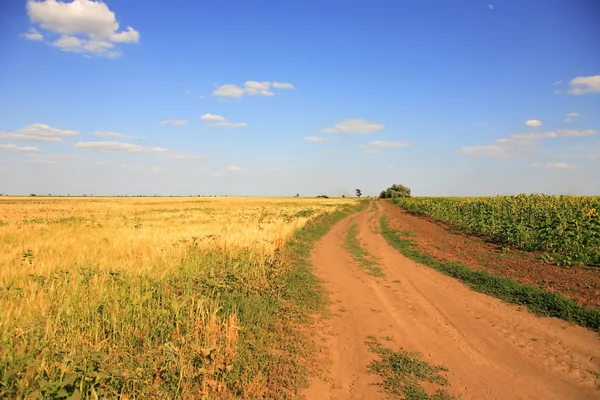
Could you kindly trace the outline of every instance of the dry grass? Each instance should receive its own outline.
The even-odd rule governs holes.
[[[240,345],[253,341],[271,340],[261,330],[243,329],[245,324],[273,324],[269,296],[278,289],[273,285],[286,266],[277,250],[311,219],[350,203],[354,200],[243,198],[3,198],[0,203],[0,397],[48,397],[78,394],[93,397],[96,392],[106,396],[172,398],[251,396],[263,396],[271,390],[262,370],[273,356],[269,354],[240,354]]]

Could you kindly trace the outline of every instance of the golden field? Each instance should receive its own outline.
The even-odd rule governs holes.
[[[285,254],[278,250],[312,219],[356,203],[351,199],[228,198],[88,198],[0,197],[0,397],[29,398],[116,396],[123,398],[182,398],[262,396],[271,390],[265,368],[276,356],[243,350],[246,343],[268,340],[269,335],[253,325],[274,324],[272,299],[279,297],[280,279],[286,272]]]

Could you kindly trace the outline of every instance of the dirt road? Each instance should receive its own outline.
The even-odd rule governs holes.
[[[389,347],[421,352],[423,361],[447,367],[450,385],[447,391],[461,399],[600,399],[600,390],[594,371],[600,371],[600,338],[598,334],[557,319],[537,317],[522,309],[471,290],[458,281],[427,267],[416,264],[389,246],[379,232],[379,218],[383,209],[373,202],[371,208],[340,222],[316,245],[312,257],[315,274],[322,279],[332,301],[333,318],[326,320],[318,341],[325,340],[324,353],[331,363],[327,377],[314,380],[305,393],[306,399],[375,399],[384,397],[373,383],[378,382],[378,377],[367,373],[367,366],[376,356],[370,352],[365,342],[369,336],[388,338]],[[378,261],[385,278],[372,277],[345,251],[344,240],[350,222],[358,223],[358,237],[362,245]]]

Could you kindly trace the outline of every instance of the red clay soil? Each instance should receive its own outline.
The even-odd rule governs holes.
[[[539,254],[512,249],[506,252],[502,251],[500,246],[487,242],[481,238],[469,235],[453,229],[445,224],[425,218],[412,215],[397,206],[381,200],[380,204],[389,221],[391,227],[399,231],[408,230],[417,235],[413,239],[418,243],[418,247],[421,252],[428,254],[441,261],[462,261],[469,267],[474,269],[485,270],[493,274],[512,278],[523,283],[528,283],[549,290],[557,291],[567,297],[578,300],[581,304],[600,309],[600,269],[582,266],[561,267],[544,263],[539,260]]]

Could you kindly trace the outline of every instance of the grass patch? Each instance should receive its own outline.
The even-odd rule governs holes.
[[[436,386],[447,386],[449,381],[440,373],[447,371],[444,367],[434,366],[419,359],[419,354],[401,349],[395,352],[388,348],[383,347],[375,337],[369,337],[367,344],[371,351],[379,355],[380,359],[372,362],[368,367],[368,373],[380,375],[383,381],[379,384],[387,395],[392,399],[419,400],[452,400],[456,398],[440,387],[430,396],[420,383],[427,382]]]
[[[362,247],[357,236],[358,232],[356,223],[352,223],[349,227],[346,236],[345,245],[346,249],[361,266],[366,269],[368,274],[377,277],[385,277],[381,269],[373,259],[369,252]]]
[[[447,275],[460,280],[476,291],[498,298],[510,303],[526,306],[534,314],[559,318],[596,331],[600,330],[600,310],[594,309],[580,305],[577,301],[568,298],[556,292],[547,291],[527,284],[523,284],[509,278],[494,275],[488,272],[469,269],[463,262],[443,262],[419,251],[414,241],[402,238],[394,229],[390,228],[385,217],[380,217],[382,235],[390,245],[401,252],[406,256],[417,262],[435,269]]]

